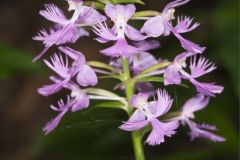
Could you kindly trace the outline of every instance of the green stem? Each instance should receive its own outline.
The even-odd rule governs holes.
[[[132,134],[132,139],[135,155],[135,159],[138,160],[145,160],[144,152],[142,142],[142,136],[140,131],[133,131]]]
[[[145,160],[144,152],[142,144],[142,136],[140,131],[134,131],[130,134],[132,134],[132,140],[134,149],[135,157],[136,160]],[[134,94],[134,89],[135,85],[133,81],[125,84],[126,96],[128,100],[129,103],[128,112],[129,115],[130,117],[133,111],[133,107],[131,107],[130,102],[131,98]],[[130,70],[129,69],[129,65],[127,59],[123,58],[120,60],[122,60],[123,76],[123,81],[127,80],[131,78]]]
[[[122,62],[123,74],[123,81],[127,80],[131,78],[131,76],[128,63],[127,59],[122,58]],[[128,83],[125,84],[126,94],[128,100],[129,102],[131,98],[134,94],[134,83],[132,82]],[[130,115],[131,113],[133,111],[130,111]],[[131,108],[133,107],[128,107]]]

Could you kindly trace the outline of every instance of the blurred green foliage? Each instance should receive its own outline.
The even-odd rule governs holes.
[[[32,63],[32,57],[28,54],[21,50],[13,47],[4,43],[0,43],[0,78],[5,78],[11,75],[16,74],[21,74],[38,73],[41,71],[41,67],[39,63]]]

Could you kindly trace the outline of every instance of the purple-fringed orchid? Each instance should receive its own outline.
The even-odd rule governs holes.
[[[50,95],[59,91],[65,85],[71,81],[73,77],[77,76],[77,80],[78,84],[84,87],[88,86],[92,86],[96,85],[98,81],[97,76],[93,69],[89,66],[86,63],[85,57],[81,52],[77,51],[74,50],[68,47],[59,47],[59,50],[66,55],[65,62],[63,57],[61,54],[57,54],[55,53],[51,58],[51,64],[48,60],[44,60],[45,64],[50,68],[56,73],[58,74],[58,77],[52,76],[50,77],[51,81],[53,79],[57,79],[59,80],[50,85],[45,85],[42,87],[38,89],[38,92],[43,95],[46,96]],[[68,57],[70,57],[73,61],[71,65],[69,65],[69,61]]]
[[[185,4],[191,0],[176,0],[166,5],[161,14],[161,15],[153,17],[146,21],[144,25],[141,29],[141,32],[146,34],[148,37],[152,37],[167,36],[171,33],[173,33],[174,34],[176,38],[178,38],[182,46],[187,52],[191,52],[196,54],[201,53],[205,50],[205,47],[202,47],[182,37],[181,34],[182,33],[190,32],[199,26],[199,23],[195,23],[191,26],[193,19],[189,17],[180,17],[179,16],[177,25],[174,27],[172,23],[172,21],[175,17],[174,16],[175,9],[174,8],[182,5]]]
[[[35,61],[40,58],[42,57],[42,56],[51,46],[56,45],[61,45],[67,43],[75,43],[79,38],[80,37],[89,35],[88,31],[87,31],[83,28],[77,26],[78,24],[93,25],[101,21],[105,20],[105,17],[101,15],[101,14],[91,7],[83,6],[83,2],[81,1],[72,0],[68,0],[69,6],[69,11],[75,11],[70,19],[66,18],[62,10],[57,7],[57,6],[53,4],[49,4],[45,5],[45,10],[41,10],[39,13],[48,20],[53,22],[55,24],[54,27],[50,28],[49,34],[45,29],[44,29],[39,32],[37,36],[33,37],[33,39],[38,41],[42,41],[45,47],[43,51],[35,57],[33,61]]]
[[[182,108],[181,112],[181,116],[178,118],[177,119],[181,121],[183,125],[188,125],[190,129],[190,133],[189,134],[191,138],[191,140],[201,137],[209,139],[215,142],[221,142],[225,141],[225,138],[222,137],[214,134],[209,131],[214,131],[218,129],[215,126],[207,124],[200,124],[202,125],[197,124],[190,119],[194,119],[194,112],[196,112],[203,109],[208,105],[209,101],[209,97],[207,97],[201,94],[199,94],[194,97],[191,98],[187,101],[185,103]]]
[[[139,32],[141,31],[139,31],[128,24],[127,23],[131,17],[132,17],[136,10],[135,6],[133,4],[125,5],[117,5],[115,6],[111,4],[107,4],[105,8],[105,14],[113,21],[114,25],[112,28],[108,28],[107,24],[104,22],[105,23],[100,23],[94,27],[94,31],[99,37],[95,39],[102,43],[105,43],[111,41],[116,41],[116,42],[113,46],[108,48],[101,51],[100,52],[106,55],[113,57],[117,57],[121,56],[126,57],[130,57],[136,54],[141,50],[127,43],[126,37],[127,37],[131,40],[136,41],[140,41],[145,39],[146,37]]]
[[[174,61],[171,65],[167,67],[164,73],[164,84],[167,85],[175,84],[179,85],[180,84],[182,79],[186,79],[190,81],[196,88],[198,92],[203,94],[207,96],[215,96],[215,94],[219,94],[223,91],[224,87],[217,85],[214,84],[216,83],[205,83],[197,81],[196,78],[200,77],[206,74],[211,72],[216,69],[215,65],[203,57],[201,55],[198,59],[196,55],[191,57],[190,64],[189,69],[190,67],[191,74],[187,73],[184,69],[186,66],[186,58],[189,57],[189,53],[182,53],[177,56]]]
[[[152,126],[152,130],[146,141],[149,145],[158,145],[164,142],[165,141],[164,136],[171,137],[176,131],[174,130],[178,128],[178,121],[175,120],[170,122],[162,122],[157,118],[167,113],[170,109],[173,101],[165,90],[157,90],[157,100],[148,102],[149,94],[141,93],[138,94],[132,97],[131,101],[131,105],[136,108],[136,109],[128,121],[124,122],[124,123],[120,128],[127,131],[135,131],[145,127],[146,126],[150,124]]]

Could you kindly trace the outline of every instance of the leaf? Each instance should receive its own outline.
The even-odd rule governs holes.
[[[120,80],[122,79],[118,76],[110,75],[106,76],[100,76],[97,78],[102,79],[116,79]]]
[[[122,104],[122,103],[114,101],[108,101],[110,102],[105,102],[99,103],[93,106],[93,108],[106,108],[117,109],[126,110],[124,111],[128,112],[127,106]]]
[[[155,77],[145,77],[137,79],[135,80],[138,82],[162,82],[163,83],[164,82],[164,78],[162,77],[157,77],[153,76]]]
[[[136,3],[144,5],[145,3],[141,0],[112,0],[112,2],[116,4],[121,3]]]
[[[140,11],[135,13],[132,17],[132,18],[137,17],[146,17],[157,16],[161,14],[162,13],[155,11],[149,10],[147,11]]]
[[[181,112],[170,112],[168,113],[167,113],[159,118],[161,121],[165,122],[166,121],[167,122],[172,119],[180,116],[181,114]]]
[[[117,69],[105,63],[97,61],[88,61],[87,64],[91,66],[96,68],[100,68],[108,70],[113,72],[114,73],[121,74]]]
[[[130,83],[135,82],[133,83],[140,82],[158,82],[162,83],[164,82],[164,78],[162,77],[151,76],[149,77],[142,77],[138,76],[137,78],[137,76],[132,78],[127,80],[126,80],[121,83],[117,84],[114,88],[114,90],[118,89],[122,86],[128,84],[126,83]],[[189,86],[185,84],[181,83],[183,84],[180,84],[180,86],[187,88],[189,88]]]
[[[111,0],[96,0],[101,3],[106,4],[112,3]]]
[[[127,102],[125,98],[121,97],[116,94],[106,90],[98,88],[89,88],[82,90],[86,92],[86,93],[96,95],[103,96],[105,100],[115,100],[120,102],[125,105],[127,105]]]
[[[119,96],[118,95],[114,93],[103,89],[97,88],[89,88],[82,90],[89,94],[93,94],[98,95],[110,97],[121,97]]]
[[[93,1],[86,1],[85,0],[84,5],[95,7],[94,8],[103,10],[105,6],[105,4],[113,3],[113,4],[128,3],[136,3],[144,5],[145,3],[141,0],[97,0],[97,2]]]
[[[6,77],[16,73],[34,73],[38,72],[38,74],[41,70],[39,63],[32,63],[32,57],[28,54],[23,51],[17,49],[10,46],[9,45],[0,43],[0,77]]]
[[[162,77],[150,76],[152,77],[145,77],[136,79],[137,82],[159,82],[163,83],[164,82],[164,78]],[[180,86],[187,88],[189,88],[188,85],[184,84],[180,84]]]
[[[170,65],[171,63],[172,62],[164,61],[166,62],[162,62],[154,65],[144,70],[135,76],[138,77],[136,76],[141,76],[145,74],[149,73],[156,70],[164,68]]]
[[[105,6],[103,3],[92,1],[84,1],[84,5],[93,7],[94,8],[98,9],[103,10]]]
[[[152,128],[152,126],[148,124],[148,125],[141,129],[141,138],[143,138],[146,134],[150,132]]]

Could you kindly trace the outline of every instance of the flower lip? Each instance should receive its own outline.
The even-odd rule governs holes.
[[[132,97],[131,103],[136,109],[132,115],[127,122],[123,122],[125,123],[119,127],[122,129],[128,131],[135,131],[140,129],[144,127],[149,124],[152,126],[152,130],[149,135],[146,141],[149,145],[158,145],[165,141],[164,138],[165,136],[170,137],[176,132],[175,129],[177,129],[179,125],[178,121],[174,120],[169,122],[164,122],[164,123],[158,120],[158,117],[162,116],[163,114],[167,113],[172,105],[172,100],[169,95],[165,90],[157,90],[157,94],[158,96],[157,101],[154,101],[148,102],[148,99],[149,95],[144,93],[140,93]]]

